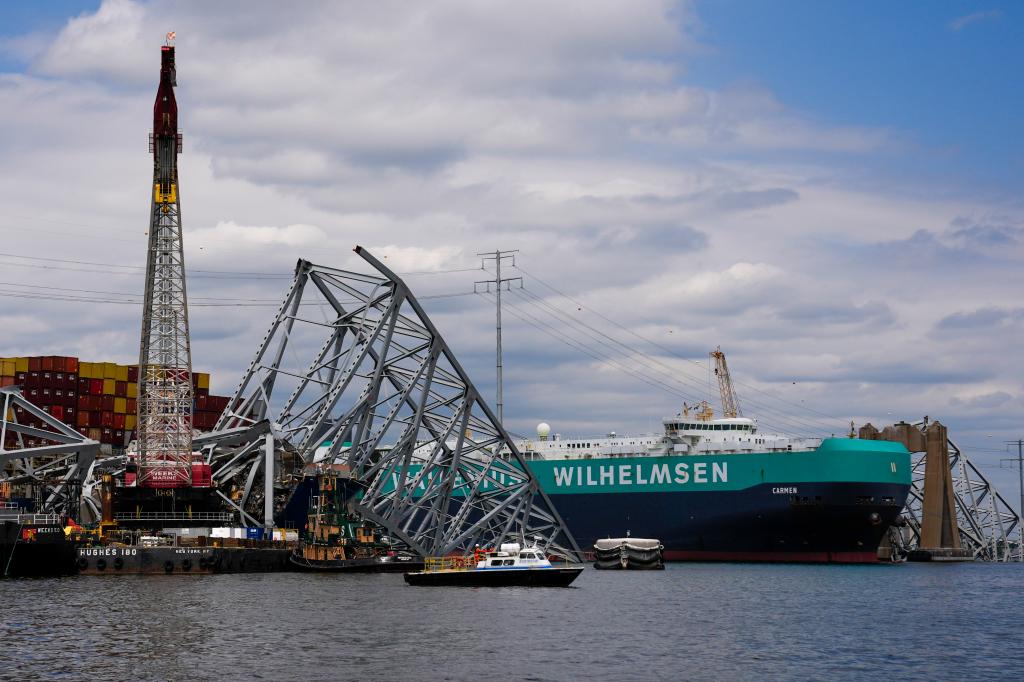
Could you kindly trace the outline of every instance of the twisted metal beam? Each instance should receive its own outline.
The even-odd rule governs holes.
[[[358,246],[355,252],[377,271],[374,275],[350,272],[299,261],[293,283],[214,432],[197,439],[213,466],[218,487],[231,489],[233,504],[256,518],[272,493],[276,497],[312,465],[343,470],[360,491],[352,503],[358,511],[425,556],[469,552],[476,544],[494,546],[509,540],[536,539],[551,552],[580,556],[578,546],[516,447],[406,284],[368,252]],[[273,435],[276,486],[269,486],[261,439]]]

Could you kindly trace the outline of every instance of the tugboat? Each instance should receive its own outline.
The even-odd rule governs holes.
[[[297,570],[317,572],[402,572],[422,569],[424,564],[419,556],[392,542],[379,526],[361,518],[351,505],[351,492],[338,472],[328,469],[316,475],[316,492],[312,498],[305,529],[298,546],[289,559]]]
[[[31,513],[15,502],[0,502],[0,577],[36,577],[70,575],[76,573],[75,560],[76,545],[68,539],[61,518],[56,515]]]
[[[491,586],[568,587],[584,569],[581,565],[553,566],[541,548],[535,544],[521,549],[520,543],[507,543],[501,545],[497,551],[475,551],[473,556],[427,558],[424,571],[406,573],[404,579],[410,586]]]

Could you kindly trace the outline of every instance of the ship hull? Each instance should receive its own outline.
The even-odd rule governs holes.
[[[207,547],[84,547],[77,550],[77,560],[73,562],[79,573],[85,575],[203,575],[227,573],[248,573],[281,572],[295,570],[289,560],[292,550],[288,548],[229,548]]]
[[[499,569],[456,570],[448,571],[430,571],[406,573],[404,577],[406,583],[413,586],[511,587],[568,587],[579,575],[584,568],[567,568]]]
[[[589,549],[599,538],[632,536],[659,538],[664,546],[665,561],[740,561],[874,563],[881,538],[899,513],[909,488],[900,485],[866,484],[804,483],[792,486],[766,485],[740,491],[587,494],[550,496],[580,546]],[[802,492],[797,501],[771,492],[781,487],[796,488]],[[877,501],[888,497],[892,503],[843,504],[845,500],[873,497]]]
[[[75,545],[66,539],[61,526],[57,525],[21,524],[17,522],[3,521],[0,525],[0,577],[46,577],[68,575],[75,573]]]
[[[903,508],[910,488],[910,455],[901,444],[853,439],[826,439],[817,450],[810,451],[532,461],[528,464],[582,549],[589,550],[597,539],[628,536],[660,539],[666,561],[736,561],[874,563],[884,534]]]

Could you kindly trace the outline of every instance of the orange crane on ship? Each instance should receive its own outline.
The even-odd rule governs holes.
[[[723,353],[719,345],[715,350],[710,352],[710,357],[714,360],[715,366],[714,372],[718,381],[724,418],[734,418],[742,416],[741,410],[738,398],[733,387],[724,352]]]

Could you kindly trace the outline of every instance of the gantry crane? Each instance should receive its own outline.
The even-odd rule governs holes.
[[[718,381],[724,418],[735,418],[742,415],[738,399],[733,387],[724,352],[718,346],[715,350],[710,352],[710,357],[714,360],[715,366],[714,371]]]
[[[181,135],[178,131],[174,89],[176,81],[174,34],[170,32],[161,50],[160,82],[155,103],[150,149],[154,157],[153,194],[151,208],[139,367],[138,432],[139,463],[138,486],[154,488],[177,488],[191,485],[192,442],[191,419],[193,394],[189,332],[178,184],[177,157],[181,150]]]

